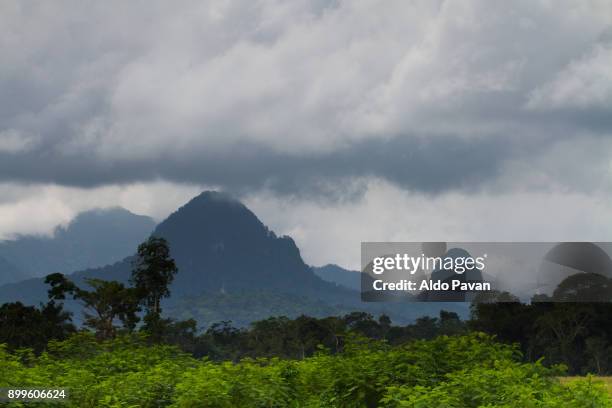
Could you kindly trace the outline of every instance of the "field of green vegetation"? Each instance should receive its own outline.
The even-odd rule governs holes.
[[[606,376],[598,376],[593,378],[595,378],[597,382],[603,383],[608,391],[608,392],[612,397],[612,377]],[[560,377],[561,383],[565,385],[570,384],[577,381],[581,381],[587,377],[568,376]]]
[[[416,340],[397,346],[390,346],[385,342],[354,336],[346,340],[344,351],[335,354],[323,349],[304,359],[261,358],[219,362],[195,358],[174,346],[149,344],[143,335],[119,336],[112,340],[99,341],[91,333],[81,332],[63,341],[51,341],[46,351],[37,356],[27,350],[8,351],[5,346],[0,346],[0,387],[67,387],[70,391],[69,402],[56,406],[77,407],[395,407],[433,408],[452,407],[546,407],[555,408],[612,407],[612,399],[603,384],[590,377],[565,381],[558,380],[564,367],[547,368],[539,363],[524,363],[517,348],[496,342],[493,337],[477,333],[461,336],[441,336],[431,340]],[[34,406],[51,406],[35,402]]]

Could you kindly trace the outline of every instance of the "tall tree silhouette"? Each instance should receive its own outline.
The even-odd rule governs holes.
[[[171,258],[168,242],[163,238],[152,236],[138,247],[138,256],[133,268],[130,282],[140,293],[144,308],[146,308],[147,314],[144,321],[159,320],[161,313],[161,299],[169,296],[170,292],[169,287],[178,271],[174,259]]]

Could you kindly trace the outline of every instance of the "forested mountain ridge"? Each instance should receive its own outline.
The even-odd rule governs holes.
[[[231,292],[240,289],[263,288],[291,293],[313,293],[323,290],[332,290],[333,286],[317,277],[303,261],[295,242],[288,236],[279,237],[265,226],[246,206],[226,194],[208,191],[194,198],[171,215],[156,227],[153,235],[165,238],[169,244],[180,271],[173,288],[176,294],[199,294],[202,290]]]
[[[328,291],[339,292],[335,286],[318,278],[303,261],[293,240],[288,237],[278,237],[271,231],[249,210],[241,203],[225,194],[214,192],[204,192],[177,210],[155,228],[152,235],[166,238],[169,243],[173,257],[176,261],[180,272],[172,286],[173,296],[198,295],[204,291],[232,293],[232,291],[262,288],[269,290],[280,290],[287,293],[319,293]],[[111,265],[72,273],[77,282],[86,277],[93,277],[126,281],[131,267],[131,256]],[[6,292],[0,287],[0,299],[5,300],[3,296]]]
[[[437,315],[442,308],[451,309],[465,316],[468,308],[462,304],[441,304],[425,303],[403,304],[362,303],[358,292],[321,279],[302,259],[298,247],[290,237],[279,237],[271,231],[244,205],[227,194],[207,191],[194,198],[178,209],[156,227],[152,234],[166,239],[179,271],[170,288],[171,296],[165,303],[171,317],[194,318],[204,325],[215,323],[208,319],[220,317],[243,324],[262,318],[266,313],[281,310],[290,317],[305,314],[320,316],[331,313],[342,313],[354,310],[366,310],[376,314],[387,313],[399,322],[409,322],[423,315]],[[19,301],[34,306],[46,300],[48,287],[41,278],[0,286],[0,303]],[[118,262],[99,268],[82,270],[69,275],[71,280],[81,286],[88,277],[127,283],[133,266],[133,257],[128,257]],[[236,317],[227,312],[252,304]],[[67,310],[80,310],[70,301],[66,301]],[[81,313],[75,313],[75,320],[79,319]],[[269,296],[264,293],[273,293],[279,296]]]

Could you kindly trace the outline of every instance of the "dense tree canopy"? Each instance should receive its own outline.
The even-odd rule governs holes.
[[[106,281],[98,279],[87,279],[86,282],[93,290],[87,290],[79,287],[60,273],[55,273],[47,276],[45,282],[50,285],[49,296],[51,300],[63,300],[68,293],[76,300],[80,301],[84,308],[85,325],[94,330],[100,339],[106,339],[114,337],[118,332],[114,322],[117,318],[122,324],[124,329],[132,331],[140,318],[136,315],[139,311],[139,292],[133,288],[125,287],[122,283],[114,281]]]
[[[13,349],[26,348],[31,348],[35,351],[39,352],[45,349],[48,341],[52,339],[64,339],[70,334],[75,332],[76,328],[71,322],[70,315],[62,309],[62,305],[52,301],[38,308],[31,306],[26,306],[19,302],[13,303],[7,303],[0,306],[0,344],[5,343]]]

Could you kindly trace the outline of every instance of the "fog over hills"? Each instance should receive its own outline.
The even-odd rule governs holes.
[[[151,232],[156,225],[152,218],[134,214],[122,208],[88,210],[79,214],[66,227],[58,226],[51,237],[19,235],[15,240],[0,241],[0,255],[6,262],[0,264],[0,284],[21,280],[31,277],[41,277],[53,272],[69,273],[84,269],[106,265],[120,260],[133,253],[137,247]]]
[[[413,304],[395,305],[362,303],[354,285],[342,286],[332,279],[326,281],[315,274],[312,268],[305,264],[295,243],[290,237],[280,237],[270,230],[244,205],[226,194],[215,192],[204,192],[177,210],[155,228],[153,235],[168,239],[172,256],[175,260],[179,271],[171,287],[171,298],[166,302],[167,310],[174,316],[184,318],[193,317],[205,324],[211,323],[211,319],[226,320],[237,320],[243,325],[268,313],[281,313],[290,316],[303,314],[326,315],[332,311],[338,314],[356,310],[393,314],[396,319],[407,321],[426,314],[437,313],[442,306],[431,304]],[[0,303],[18,300],[31,305],[45,301],[47,288],[41,278],[0,286]],[[77,284],[83,285],[86,278],[97,278],[127,282],[131,271],[133,258],[127,257],[121,261],[104,267],[75,272],[70,276]],[[67,301],[68,309],[77,310],[76,306]],[[236,310],[242,310],[238,317]]]
[[[19,281],[31,277],[25,272],[21,270],[17,267],[5,259],[0,256],[0,284]]]

